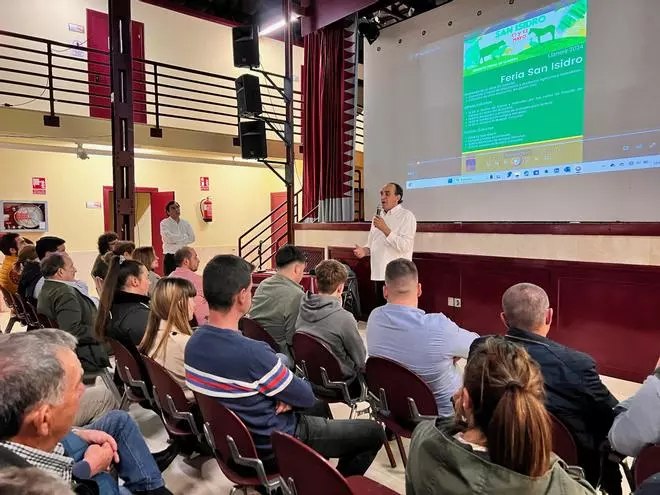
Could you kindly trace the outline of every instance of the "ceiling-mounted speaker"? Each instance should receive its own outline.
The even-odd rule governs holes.
[[[241,121],[239,127],[239,132],[241,151],[241,155],[243,159],[263,159],[267,157],[267,148],[265,122],[261,120],[255,120],[251,121]]]

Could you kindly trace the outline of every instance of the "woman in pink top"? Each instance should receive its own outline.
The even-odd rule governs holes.
[[[192,392],[187,389],[185,384],[184,353],[185,347],[193,331],[190,324],[194,314],[194,298],[196,294],[196,290],[192,283],[185,279],[173,277],[166,277],[160,279],[155,286],[151,300],[151,309],[147,326],[139,351],[153,359],[166,369],[181,386],[184,390],[188,398],[193,398]]]

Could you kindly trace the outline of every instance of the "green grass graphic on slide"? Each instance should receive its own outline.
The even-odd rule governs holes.
[[[511,63],[520,62],[544,54],[558,51],[581,44],[586,43],[586,37],[578,36],[573,37],[566,37],[540,43],[529,48],[515,55],[504,55],[488,61],[474,68],[464,70],[464,77],[479,73],[496,68],[500,68]],[[565,56],[571,56],[570,52]]]

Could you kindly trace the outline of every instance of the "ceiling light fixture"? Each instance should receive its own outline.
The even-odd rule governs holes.
[[[286,23],[285,19],[281,19],[274,23],[259,30],[259,36],[266,36],[275,32],[285,27]],[[300,15],[293,13],[290,18],[290,22],[293,22],[300,17]]]

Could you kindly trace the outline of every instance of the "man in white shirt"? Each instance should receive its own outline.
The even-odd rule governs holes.
[[[416,219],[413,213],[401,206],[403,193],[401,186],[395,183],[388,183],[380,190],[380,196],[383,214],[374,216],[367,243],[364,247],[356,246],[354,253],[359,259],[370,255],[371,273],[371,279],[374,283],[376,299],[376,306],[382,306],[386,303],[383,293],[386,266],[389,262],[399,258],[412,260],[414,239],[416,228]]]
[[[187,246],[195,241],[195,235],[189,222],[180,218],[180,205],[175,201],[170,201],[166,206],[166,212],[169,217],[161,221],[160,226],[160,232],[163,242],[164,264],[164,274],[167,276],[176,269],[174,254],[180,249]]]

